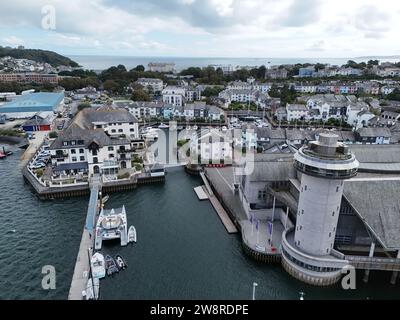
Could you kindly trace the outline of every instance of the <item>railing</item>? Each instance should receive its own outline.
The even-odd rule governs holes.
[[[357,269],[379,270],[394,271],[400,271],[400,259],[390,258],[371,257],[353,256],[346,256],[345,259],[353,266]]]

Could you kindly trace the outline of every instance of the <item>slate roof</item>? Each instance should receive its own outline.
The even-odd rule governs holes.
[[[368,181],[369,182],[359,181],[350,181],[345,182],[344,191],[344,196],[363,221],[376,237],[383,246],[388,249],[400,249],[400,181],[392,180]]]

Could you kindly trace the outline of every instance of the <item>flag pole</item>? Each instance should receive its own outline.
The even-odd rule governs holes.
[[[286,217],[285,222],[285,226],[284,227],[286,232],[287,228],[287,224],[289,212],[289,207],[287,207]]]

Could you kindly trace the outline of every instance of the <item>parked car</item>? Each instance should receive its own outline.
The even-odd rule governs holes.
[[[47,166],[43,163],[41,162],[37,162],[31,165],[30,166],[31,169],[39,169],[44,168]]]

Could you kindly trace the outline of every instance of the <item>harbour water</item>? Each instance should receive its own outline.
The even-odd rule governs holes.
[[[256,298],[269,300],[282,299],[298,299],[300,290],[305,292],[305,299],[400,299],[399,285],[393,286],[389,285],[390,273],[370,272],[370,283],[366,285],[361,281],[362,273],[358,274],[357,291],[344,291],[340,286],[329,288],[317,288],[308,286],[290,277],[280,266],[260,264],[245,256],[241,247],[240,235],[228,235],[209,202],[199,202],[192,188],[201,184],[200,178],[188,176],[182,169],[170,169],[165,184],[141,186],[134,191],[112,194],[105,208],[126,206],[128,225],[135,225],[138,235],[138,243],[121,249],[118,241],[105,243],[102,252],[114,255],[121,254],[128,263],[128,269],[110,278],[101,281],[101,299],[251,299],[252,283],[258,282]],[[21,151],[16,150],[15,154],[0,162],[0,219],[2,226],[0,237],[0,299],[66,299],[67,297],[84,222],[88,198],[78,198],[66,200],[40,201],[23,179],[21,173]],[[56,290],[44,291],[41,286],[42,277],[41,270],[44,265],[53,265],[57,271]]]
[[[334,65],[343,65],[349,60],[353,60],[357,62],[367,61],[373,58],[266,58],[215,58],[175,57],[135,57],[125,56],[121,57],[115,56],[86,56],[70,55],[69,57],[78,63],[86,69],[93,70],[103,70],[112,66],[116,66],[120,64],[124,65],[128,70],[140,65],[147,67],[148,63],[153,62],[171,62],[176,64],[177,72],[189,67],[206,67],[210,65],[222,65],[245,66],[259,66],[263,65],[268,66],[287,64],[306,63],[324,63]],[[400,60],[390,59],[389,58],[381,60],[395,62]]]

